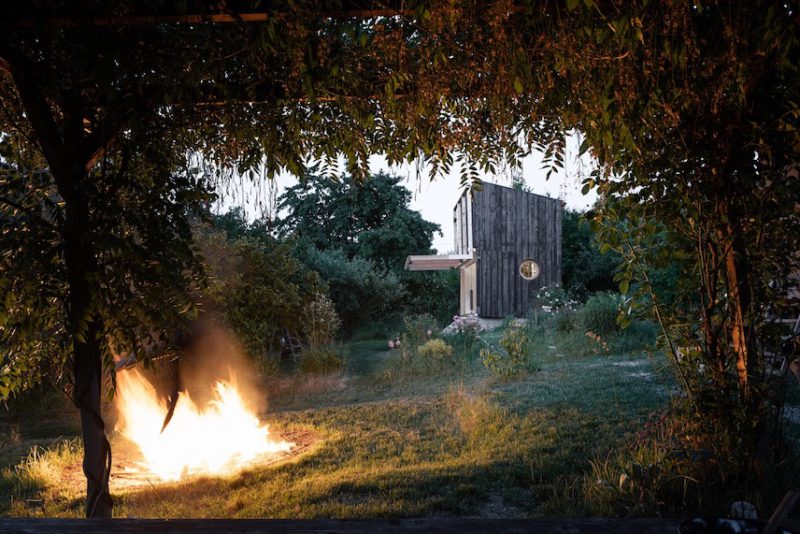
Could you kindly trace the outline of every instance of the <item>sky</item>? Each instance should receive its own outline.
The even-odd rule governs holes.
[[[431,180],[426,169],[417,169],[414,165],[389,166],[383,157],[375,156],[370,159],[370,170],[374,173],[382,171],[403,177],[403,183],[412,193],[411,208],[420,212],[424,219],[441,225],[442,235],[434,235],[434,247],[441,255],[454,249],[453,208],[461,193],[457,166],[448,176]],[[582,181],[592,170],[592,160],[587,156],[577,158],[579,142],[576,137],[569,137],[567,144],[565,169],[545,180],[547,171],[542,169],[542,155],[535,152],[524,159],[521,174],[529,188],[536,193],[564,200],[569,209],[584,210],[595,202],[597,195],[593,190],[586,195],[581,194]],[[278,175],[270,186],[246,184],[222,192],[216,208],[221,213],[234,206],[242,206],[250,220],[263,215],[267,209],[268,197],[277,195],[298,182],[297,178],[289,174]],[[482,181],[511,186],[511,173],[502,171],[493,175],[481,174]]]

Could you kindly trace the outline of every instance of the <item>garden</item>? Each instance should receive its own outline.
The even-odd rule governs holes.
[[[295,458],[272,465],[250,468],[234,477],[199,477],[140,488],[118,489],[112,476],[120,517],[398,517],[448,514],[505,518],[569,515],[675,513],[682,505],[679,494],[667,507],[653,497],[636,502],[641,490],[657,495],[662,480],[645,481],[612,454],[625,459],[643,425],[657,426],[676,384],[662,357],[652,354],[656,334],[650,325],[636,325],[636,333],[607,332],[590,337],[570,326],[561,331],[555,325],[569,322],[552,314],[542,314],[523,322],[511,321],[491,332],[480,332],[469,319],[450,334],[442,334],[431,316],[408,316],[403,322],[399,346],[389,349],[386,339],[353,341],[337,346],[336,363],[326,358],[324,370],[316,352],[313,365],[300,362],[276,373],[263,373],[263,387],[269,394],[268,419],[274,431],[291,435],[307,429],[316,433],[316,443]],[[4,422],[11,438],[3,444],[2,501],[5,513],[16,515],[80,516],[83,486],[73,473],[80,457],[77,422],[60,398],[27,399],[26,413],[37,412],[37,417]],[[699,506],[696,489],[690,487],[686,505]],[[630,488],[618,483],[623,472],[630,472]],[[615,301],[606,313],[616,313]],[[115,449],[121,438],[111,437]]]
[[[135,519],[108,526],[112,517],[461,518],[678,517],[767,518],[754,529],[772,532],[786,518],[791,527],[798,500],[798,381],[800,379],[800,27],[798,1],[230,0],[224,2],[5,2],[0,4],[0,513],[11,516],[86,516],[102,528],[140,528]],[[463,199],[483,192],[492,203],[453,214],[457,233],[463,227],[488,228],[482,214],[513,223],[536,220],[536,232],[526,231],[546,257],[511,258],[514,245],[524,242],[499,232],[481,236],[493,245],[494,272],[518,273],[525,281],[512,318],[458,316],[456,302],[471,302],[458,271],[410,272],[402,268],[407,255],[447,255],[429,262],[473,269],[463,275],[479,291],[488,254],[457,238],[456,250],[433,250],[439,227],[411,208],[414,187],[437,179],[456,184]],[[532,162],[542,181],[568,174],[562,195],[592,194],[598,200],[579,212],[524,192]],[[0,518],[0,529],[45,528],[50,522]],[[297,183],[279,191],[276,184],[291,177]],[[527,199],[515,209],[505,196]],[[513,189],[487,185],[505,179]]]

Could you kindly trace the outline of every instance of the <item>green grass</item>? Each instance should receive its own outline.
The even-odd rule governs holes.
[[[610,355],[588,354],[581,358],[567,357],[544,338],[536,355],[538,370],[521,380],[503,382],[491,378],[478,362],[455,373],[437,373],[428,377],[386,373],[400,353],[387,350],[386,340],[351,342],[345,370],[332,375],[273,378],[266,381],[270,409],[267,418],[274,429],[312,428],[321,439],[312,451],[284,465],[255,468],[230,478],[199,479],[116,495],[118,517],[332,517],[349,518],[454,515],[499,517],[565,515],[581,515],[586,510],[565,491],[592,470],[589,461],[625,441],[628,433],[636,431],[649,413],[664,406],[674,381],[655,361],[642,354]],[[22,478],[11,456],[2,457],[8,467],[0,484],[0,510],[3,514],[80,516],[80,488],[60,488],[55,474],[44,475],[23,490],[15,483]],[[55,457],[74,460],[72,449],[63,445],[48,456],[47,465],[64,466]],[[35,423],[18,432],[35,431]]]

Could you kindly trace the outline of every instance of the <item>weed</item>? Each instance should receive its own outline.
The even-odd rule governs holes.
[[[529,329],[525,326],[516,325],[512,321],[504,330],[499,342],[501,350],[488,347],[481,350],[481,357],[485,367],[493,374],[499,377],[507,379],[522,376],[530,370],[532,345]]]

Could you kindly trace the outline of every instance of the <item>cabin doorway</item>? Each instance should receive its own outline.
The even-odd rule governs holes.
[[[460,268],[460,304],[459,313],[461,316],[476,313],[478,305],[477,300],[477,262],[473,261],[468,265]]]

